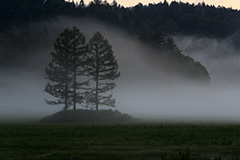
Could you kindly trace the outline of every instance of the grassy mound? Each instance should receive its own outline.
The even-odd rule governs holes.
[[[42,120],[41,118],[41,122],[58,123],[124,123],[136,121],[135,119],[127,114],[124,114],[116,110],[117,111],[109,110],[102,110],[98,111],[88,110],[82,110],[80,109],[78,110],[61,111],[59,112],[54,114],[43,118]]]

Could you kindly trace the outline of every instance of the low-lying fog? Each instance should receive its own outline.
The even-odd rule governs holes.
[[[176,121],[180,120],[215,121],[222,121],[226,122],[233,121],[240,121],[240,97],[240,57],[236,50],[230,45],[228,41],[203,38],[199,39],[192,37],[174,37],[179,47],[184,54],[192,56],[195,60],[199,61],[206,67],[210,74],[211,78],[211,84],[203,86],[194,84],[163,73],[159,67],[155,64],[145,58],[144,54],[152,52],[151,48],[130,35],[126,32],[114,27],[110,27],[100,22],[83,19],[77,19],[59,18],[55,21],[45,22],[41,24],[32,24],[27,27],[32,28],[43,28],[49,30],[53,37],[50,46],[37,47],[32,49],[32,57],[27,57],[26,65],[10,69],[4,69],[1,71],[0,88],[0,119],[37,119],[61,110],[63,106],[50,106],[45,103],[44,98],[49,98],[48,94],[43,91],[45,85],[47,81],[44,78],[44,70],[47,64],[50,59],[49,54],[52,48],[52,44],[59,33],[67,27],[78,26],[88,39],[94,32],[98,31],[102,32],[112,45],[119,64],[119,69],[121,73],[121,77],[116,81],[117,85],[113,92],[117,102],[117,110],[140,118],[160,120],[172,120]]]

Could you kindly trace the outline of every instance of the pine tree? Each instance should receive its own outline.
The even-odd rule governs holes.
[[[85,6],[84,0],[80,0],[79,6],[82,8],[86,7]]]
[[[102,0],[93,0],[93,3],[97,6],[99,6],[103,3]]]
[[[113,0],[112,5],[112,6],[117,7],[118,5],[117,1],[115,0]]]
[[[85,69],[86,61],[86,57],[87,49],[86,40],[85,36],[81,33],[79,29],[75,27],[73,27],[69,36],[73,37],[72,38],[72,41],[70,42],[72,46],[71,47],[72,51],[70,53],[72,57],[72,66],[71,70],[73,74],[73,87],[72,85],[73,93],[73,107],[74,111],[76,108],[76,104],[79,103],[83,103],[84,95],[85,97],[84,92],[79,92],[79,90],[83,90],[87,89],[84,87],[88,85],[88,80],[83,81],[83,80],[86,75],[87,74]]]
[[[116,60],[113,54],[112,47],[109,43],[107,39],[105,39],[103,35],[98,32],[94,34],[94,35],[90,40],[88,45],[89,49],[89,56],[90,62],[88,65],[89,75],[92,76],[95,83],[95,87],[93,87],[92,93],[90,97],[90,102],[94,103],[97,111],[98,109],[99,111],[99,105],[103,105],[108,106],[115,107],[115,99],[113,98],[111,93],[108,93],[116,86],[113,80],[114,80],[120,76],[120,73],[116,70],[118,70],[118,65]]]
[[[84,75],[84,64],[86,49],[86,44],[85,46],[86,41],[85,36],[81,33],[79,29],[73,26],[73,30],[65,29],[60,35],[57,39],[54,44],[54,50],[51,54],[52,58],[45,70],[46,75],[46,79],[50,81],[45,87],[45,91],[58,99],[54,101],[50,101],[46,100],[47,104],[54,105],[64,104],[64,110],[67,110],[71,105],[75,106],[72,108],[76,109],[76,103],[82,99],[79,90],[81,86],[86,85],[87,81],[82,82],[78,82],[79,76]]]

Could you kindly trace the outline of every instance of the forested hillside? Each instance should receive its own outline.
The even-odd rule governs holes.
[[[6,29],[13,25],[17,25],[45,19],[53,16],[60,15],[83,16],[91,16],[111,23],[120,25],[142,36],[147,36],[156,30],[166,34],[200,34],[208,36],[225,37],[239,30],[240,22],[239,18],[240,14],[239,10],[234,10],[230,8],[210,6],[204,3],[194,4],[179,2],[168,3],[166,0],[157,4],[150,4],[146,7],[140,3],[132,8],[125,8],[117,3],[116,1],[110,4],[104,1],[97,0],[85,5],[83,0],[80,4],[69,3],[62,0],[23,0],[19,1],[11,0],[3,0],[0,7],[1,15],[0,17],[1,21],[1,30]]]
[[[184,56],[175,43],[169,36],[176,35],[193,35],[220,38],[225,38],[235,34],[234,43],[238,44],[238,34],[240,26],[240,12],[229,8],[211,6],[201,3],[195,5],[187,3],[177,2],[168,3],[167,1],[161,2],[157,4],[150,4],[146,6],[139,4],[133,7],[127,8],[120,5],[115,1],[110,4],[105,1],[96,0],[86,5],[83,0],[79,4],[66,2],[62,0],[2,0],[0,7],[0,18],[1,22],[0,31],[0,40],[1,44],[0,48],[2,65],[16,64],[19,58],[24,60],[25,54],[30,51],[32,46],[39,45],[40,39],[44,39],[39,47],[46,45],[54,39],[53,34],[48,29],[39,27],[36,31],[26,27],[30,24],[35,23],[45,22],[49,20],[53,20],[58,16],[81,17],[86,17],[89,19],[98,19],[113,27],[119,27],[129,32],[129,34],[140,39],[144,43],[158,50],[156,58],[159,63],[159,67],[166,64],[169,68],[171,72],[176,72],[188,78],[209,80],[209,76],[207,70],[199,62],[195,62],[191,57]],[[156,54],[155,52],[145,54]]]

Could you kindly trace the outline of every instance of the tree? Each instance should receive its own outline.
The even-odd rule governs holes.
[[[86,7],[85,6],[84,0],[81,0],[79,4],[80,7],[82,8]]]
[[[74,26],[72,30],[66,29],[61,33],[57,39],[54,44],[54,50],[51,54],[52,58],[45,70],[46,75],[46,79],[50,81],[45,87],[45,91],[58,99],[54,101],[50,101],[46,100],[47,104],[54,105],[64,104],[64,110],[67,110],[72,104],[74,109],[76,109],[76,103],[80,101],[81,98],[80,93],[78,90],[80,87],[87,84],[87,81],[83,82],[79,82],[77,77],[84,74],[84,58],[86,51],[86,44],[85,46],[86,41],[85,36],[81,33],[79,29]]]
[[[76,108],[76,104],[79,103],[83,103],[84,95],[85,94],[78,91],[85,88],[81,87],[84,86],[88,85],[88,80],[82,81],[80,81],[80,77],[84,76],[87,74],[85,69],[86,61],[86,57],[87,49],[86,40],[85,36],[81,33],[79,29],[75,27],[72,28],[74,29],[70,31],[69,36],[72,37],[72,41],[70,41],[70,45],[71,50],[70,53],[72,57],[71,62],[72,62],[72,66],[71,70],[73,74],[73,87],[72,85],[73,91],[73,107],[74,111]]]
[[[113,80],[114,80],[120,76],[120,73],[116,70],[118,70],[118,65],[116,60],[113,54],[112,47],[109,43],[100,32],[98,32],[94,34],[94,36],[90,39],[89,44],[89,56],[90,62],[88,65],[89,75],[92,76],[95,83],[95,87],[93,87],[90,98],[90,101],[95,104],[96,110],[99,110],[99,105],[103,105],[108,106],[115,107],[115,99],[113,98],[111,93],[108,93],[116,86]]]
[[[93,0],[92,2],[96,5],[98,6],[102,4],[102,0]]]
[[[112,5],[112,6],[116,8],[118,5],[117,1],[115,0],[113,0]]]

